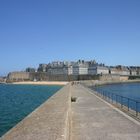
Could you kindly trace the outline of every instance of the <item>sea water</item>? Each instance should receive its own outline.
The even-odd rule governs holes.
[[[136,110],[140,112],[140,83],[123,83],[121,84],[114,84],[106,85],[98,86],[95,88],[93,89],[95,90],[100,93],[101,92],[105,94],[103,95],[110,97],[108,98],[113,98],[113,100],[123,104],[123,105],[128,106],[128,104],[131,109]],[[128,103],[129,100],[129,105]]]
[[[0,84],[0,137],[4,134],[10,129],[14,126],[20,121],[44,102],[61,88],[63,87],[61,86],[55,86],[37,85],[16,85],[4,84]]]

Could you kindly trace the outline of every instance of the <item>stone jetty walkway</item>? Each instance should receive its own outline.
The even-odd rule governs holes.
[[[93,92],[86,88],[81,85],[73,85],[69,84],[65,86],[49,99],[25,118],[3,136],[0,139],[1,140],[140,140],[140,122],[136,121],[103,100],[96,96]],[[73,96],[73,102],[70,101]],[[76,98],[78,99],[74,102]]]
[[[75,86],[71,86],[71,93],[73,97],[77,97],[77,101],[72,103],[72,107],[71,109],[72,113],[71,124],[71,140],[140,140],[140,123],[134,120],[117,109],[107,103],[98,97],[89,90],[86,88],[80,85],[73,85]]]

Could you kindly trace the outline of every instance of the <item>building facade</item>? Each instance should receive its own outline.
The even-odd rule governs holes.
[[[96,66],[89,67],[88,72],[89,75],[98,75],[109,74],[109,68],[108,68],[104,66],[100,66],[96,65]]]

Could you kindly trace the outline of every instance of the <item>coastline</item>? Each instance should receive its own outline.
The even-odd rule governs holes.
[[[8,83],[4,82],[6,83],[0,83],[1,84],[13,84],[22,85],[20,84],[26,85],[24,84],[29,85],[27,84],[32,85],[57,85],[64,86],[68,84],[70,82],[64,81],[19,81],[21,82],[16,82]],[[88,82],[88,84],[91,84],[95,86],[99,85],[114,84],[129,83],[140,83],[140,79],[135,79],[137,80],[126,80],[112,81],[104,81],[100,80],[102,81],[98,80],[82,80],[79,82],[83,83],[87,82],[86,83]],[[74,81],[77,82],[79,81]]]
[[[27,82],[23,81],[25,82],[14,82],[11,84],[18,84],[16,85],[25,84],[38,85],[66,85],[70,82],[61,81],[63,82],[59,81],[36,81],[38,82],[30,81],[25,81]]]

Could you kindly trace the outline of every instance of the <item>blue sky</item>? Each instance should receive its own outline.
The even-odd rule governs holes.
[[[60,60],[72,60],[83,59],[87,60],[94,59],[101,63],[105,63],[107,65],[116,65],[120,64],[125,65],[140,65],[140,0],[0,0],[0,75],[7,74],[9,71],[22,70],[29,66],[33,67],[37,67],[39,63],[47,63],[51,61]]]

